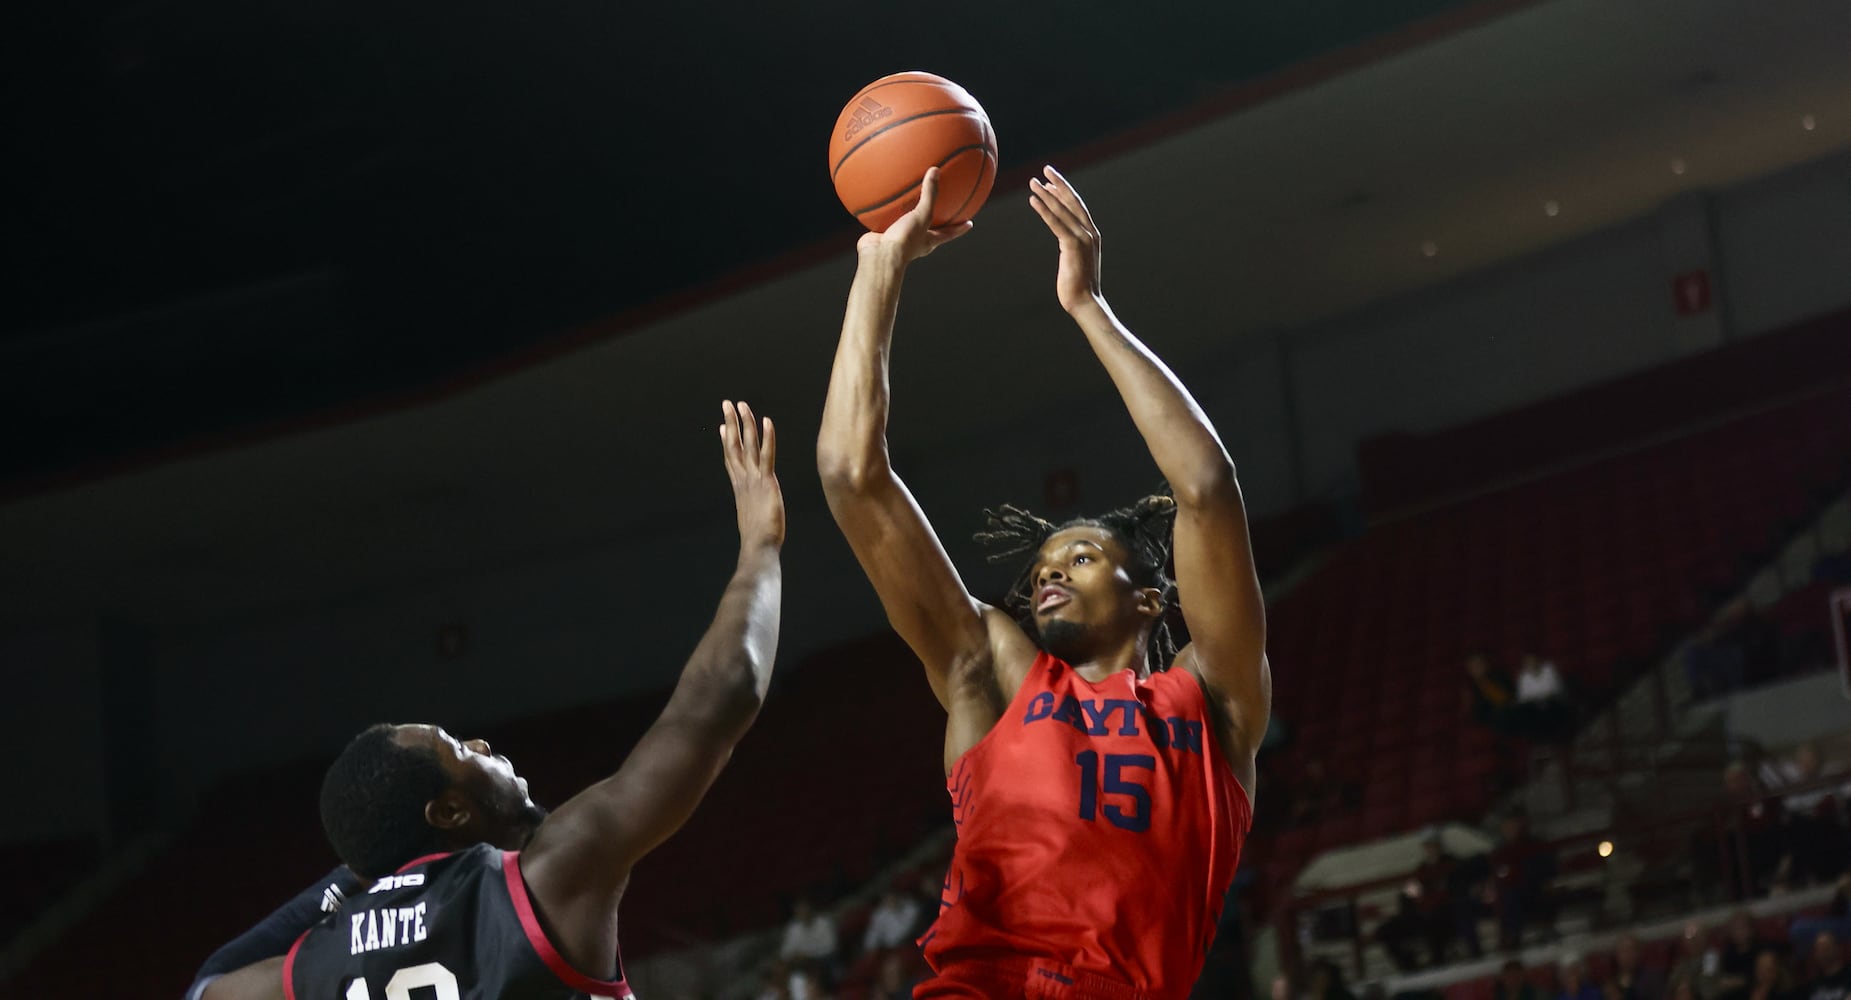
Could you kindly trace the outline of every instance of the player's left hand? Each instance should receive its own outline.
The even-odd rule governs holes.
[[[724,401],[723,421],[720,431],[726,470],[734,491],[737,516],[742,545],[767,544],[780,547],[785,537],[785,508],[775,470],[776,450],[775,428],[769,418],[758,419],[747,403]]]
[[[1057,274],[1057,295],[1063,308],[1072,313],[1086,306],[1096,304],[1103,299],[1100,279],[1102,250],[1100,233],[1083,201],[1067,179],[1051,166],[1046,166],[1043,177],[1030,180],[1030,204],[1057,238],[1060,250]]]

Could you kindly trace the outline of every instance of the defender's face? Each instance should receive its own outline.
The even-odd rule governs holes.
[[[545,817],[545,812],[530,799],[527,780],[517,775],[507,757],[494,754],[485,739],[459,740],[440,727],[429,725],[407,725],[399,727],[399,740],[408,745],[426,747],[432,751],[451,778],[453,787],[479,810],[481,839],[507,849],[520,849]]]

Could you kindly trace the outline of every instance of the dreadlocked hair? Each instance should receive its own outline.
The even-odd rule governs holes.
[[[1119,540],[1129,554],[1125,568],[1134,586],[1158,588],[1165,611],[1152,626],[1147,647],[1147,662],[1152,670],[1166,670],[1178,652],[1167,617],[1175,602],[1175,585],[1168,573],[1176,504],[1166,490],[1098,516],[1072,519],[1058,526],[1020,507],[1006,504],[984,511],[987,528],[973,535],[975,541],[992,549],[987,561],[1000,563],[1037,550],[1057,531],[1081,525],[1103,529]],[[1032,637],[1037,631],[1033,618],[1034,564],[1032,557],[1013,581],[1005,599],[1005,607]]]

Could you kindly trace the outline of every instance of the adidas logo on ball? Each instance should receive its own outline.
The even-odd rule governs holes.
[[[892,109],[869,97],[862,97],[854,111],[849,124],[843,135],[843,141],[850,141],[863,129],[874,122],[892,116]]]

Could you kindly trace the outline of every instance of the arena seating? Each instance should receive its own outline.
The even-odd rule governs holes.
[[[1598,700],[1682,636],[1845,479],[1851,448],[1851,388],[1820,392],[1731,422],[1373,528],[1271,611],[1269,643],[1275,676],[1275,713],[1297,728],[1280,767],[1313,755],[1366,789],[1360,809],[1323,820],[1316,829],[1288,831],[1271,847],[1268,863],[1285,868],[1316,849],[1480,812],[1490,800],[1494,737],[1483,727],[1463,724],[1464,656],[1477,647],[1514,672],[1516,657],[1530,651],[1554,660],[1584,700]]]

